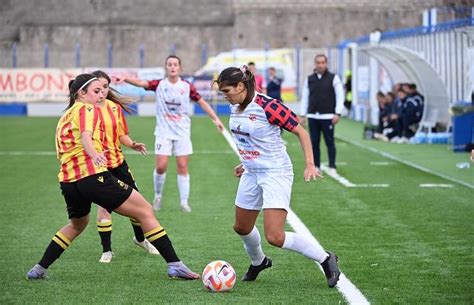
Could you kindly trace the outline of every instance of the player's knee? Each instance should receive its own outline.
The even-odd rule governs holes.
[[[71,228],[75,231],[76,231],[76,234],[79,234],[83,232],[87,226],[89,221],[88,222],[88,218],[87,220],[75,221],[70,223]]]
[[[166,173],[166,168],[167,170],[166,166],[158,166],[156,169],[157,174],[161,175],[165,173]]]
[[[268,243],[274,246],[278,247],[282,247],[283,244],[285,239],[285,234],[281,232],[266,232],[265,235],[265,237]]]
[[[238,224],[234,224],[233,228],[236,233],[240,235],[249,235],[252,230],[252,228],[249,229],[244,227],[244,226]]]
[[[188,169],[187,165],[177,165],[177,174],[182,175],[187,175],[188,173]]]

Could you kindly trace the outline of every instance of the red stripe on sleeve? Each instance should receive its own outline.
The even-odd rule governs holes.
[[[120,106],[120,111],[119,116],[120,114],[120,120],[123,126],[123,130],[125,136],[126,135],[129,133],[128,124],[124,113],[122,108]]]
[[[189,96],[191,100],[196,101],[200,100],[201,98],[201,96],[197,90],[194,85],[188,82],[187,82],[190,88],[190,96]]]
[[[152,81],[148,81],[147,88],[144,89],[151,91],[156,91],[157,88],[161,80],[150,80]]]

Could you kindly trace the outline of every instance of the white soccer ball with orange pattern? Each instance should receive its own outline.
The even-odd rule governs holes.
[[[216,292],[223,292],[231,290],[234,286],[236,281],[236,274],[234,269],[228,262],[221,260],[217,260],[209,263],[205,268],[202,274],[202,280],[204,285],[209,291]]]

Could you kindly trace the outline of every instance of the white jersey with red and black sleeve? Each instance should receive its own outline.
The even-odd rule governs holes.
[[[287,153],[286,147],[282,141],[280,127],[290,132],[300,123],[297,115],[279,101],[262,94],[257,93],[244,111],[240,112],[237,105],[231,105],[231,111],[229,125],[234,140],[239,151],[244,169],[251,172],[266,172],[270,171],[279,172],[288,172],[292,173],[293,170],[291,161]]]
[[[186,138],[190,138],[191,121],[189,116],[190,100],[197,101],[202,97],[191,83],[180,79],[175,83],[171,83],[167,78],[160,80],[153,80],[149,81],[146,90],[155,91],[156,95],[156,119],[155,136],[157,136],[172,140],[176,140]]]

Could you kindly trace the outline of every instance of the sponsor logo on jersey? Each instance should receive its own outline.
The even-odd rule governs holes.
[[[231,128],[231,132],[233,132],[233,133],[242,135],[246,136],[250,136],[251,135],[247,132],[242,131],[240,130],[241,126],[240,124],[234,129]]]
[[[256,159],[260,156],[260,152],[255,150],[249,150],[239,149],[239,153],[242,157],[245,160],[249,160]]]
[[[180,106],[181,106],[181,103],[179,102],[175,102],[174,100],[172,101],[165,101],[165,104],[169,105]]]
[[[257,115],[255,114],[250,114],[249,116],[249,120],[252,121],[256,121],[257,119]]]

